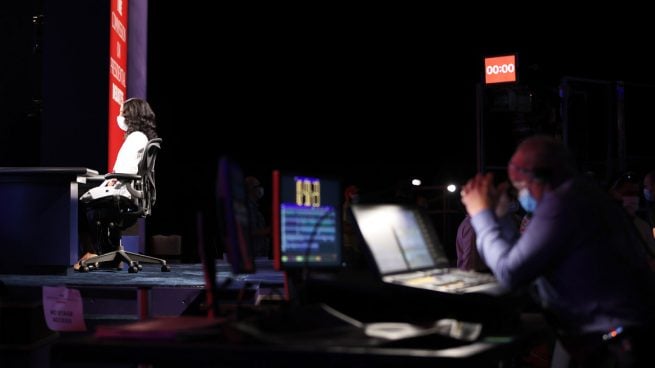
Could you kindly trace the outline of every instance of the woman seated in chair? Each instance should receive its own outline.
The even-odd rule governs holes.
[[[136,98],[132,98],[123,102],[120,110],[120,114],[117,118],[117,123],[121,130],[125,131],[125,138],[117,155],[114,167],[112,172],[134,174],[138,173],[138,165],[144,153],[144,150],[149,140],[157,138],[155,119],[155,114],[148,103],[144,100]],[[95,232],[91,230],[91,225],[87,217],[87,207],[80,201],[80,219],[86,219],[79,222],[81,245],[81,258],[74,266],[75,271],[79,269],[79,261],[86,260],[97,255],[98,251],[94,243],[97,241],[92,236]],[[104,180],[100,186],[114,186],[118,184],[116,179]]]

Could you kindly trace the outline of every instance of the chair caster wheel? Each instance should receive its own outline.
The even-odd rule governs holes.
[[[140,272],[143,268],[144,267],[140,264],[137,264],[138,269]]]
[[[88,272],[90,271],[90,267],[88,266],[81,266],[79,269],[80,272]]]
[[[136,266],[131,266],[128,268],[128,272],[131,273],[137,273],[139,270],[140,269]]]
[[[161,272],[170,272],[171,270],[169,266],[167,265],[162,265],[161,268]]]

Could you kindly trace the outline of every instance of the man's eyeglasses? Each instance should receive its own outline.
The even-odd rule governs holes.
[[[516,164],[512,162],[509,162],[508,165],[511,168],[525,175],[532,176],[534,175],[533,170],[532,170]]]

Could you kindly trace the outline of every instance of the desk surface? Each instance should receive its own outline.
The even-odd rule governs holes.
[[[70,175],[74,176],[79,175],[89,176],[98,175],[98,171],[83,167],[0,167],[0,176],[13,175]]]
[[[547,334],[546,321],[538,314],[525,314],[519,327],[511,334],[492,336],[483,336],[477,341],[456,346],[451,345],[439,347],[431,344],[437,340],[413,340],[397,347],[375,345],[339,344],[339,339],[307,337],[317,342],[306,341],[296,344],[288,343],[284,344],[278,343],[267,344],[247,338],[230,321],[215,327],[216,334],[185,335],[185,339],[169,340],[100,338],[86,335],[65,334],[52,345],[51,354],[54,362],[119,363],[161,363],[186,366],[275,367],[373,366],[380,367],[422,367],[449,366],[498,367],[500,361],[510,361],[538,341],[542,341]]]
[[[76,337],[64,336],[52,346],[51,353],[54,362],[121,363],[151,363],[182,364],[186,366],[222,366],[311,367],[334,366],[419,367],[425,366],[433,367],[438,363],[456,366],[497,367],[499,361],[512,358],[522,345],[518,339],[507,337],[488,339],[452,348],[440,349],[412,348],[333,346],[304,344],[299,346],[266,345],[247,343],[204,340],[196,341],[165,341],[100,339],[92,337]]]

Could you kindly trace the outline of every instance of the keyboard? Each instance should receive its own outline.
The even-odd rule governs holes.
[[[387,278],[385,281],[396,284],[445,292],[456,292],[454,293],[464,292],[473,287],[484,285],[496,285],[496,280],[494,275],[456,269],[445,269],[441,270],[428,271],[419,274],[413,273],[410,275],[395,275],[391,278]]]

